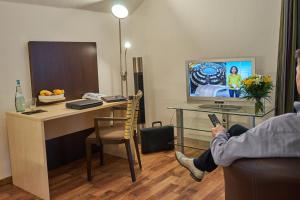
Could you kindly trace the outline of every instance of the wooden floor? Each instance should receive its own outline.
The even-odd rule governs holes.
[[[93,168],[94,176],[92,183],[86,181],[85,161],[81,160],[55,170],[49,173],[50,179],[50,189],[52,199],[73,200],[83,200],[87,199],[92,200],[96,199],[107,200],[113,200],[118,199],[129,200],[136,199],[141,200],[145,199],[150,200],[171,200],[175,199],[182,200],[192,199],[203,200],[224,200],[224,189],[223,170],[219,168],[213,172],[206,175],[203,181],[199,183],[194,181],[189,175],[188,171],[179,165],[174,157],[174,152],[163,152],[146,155],[142,155],[143,169],[141,172],[136,164],[137,182],[132,184],[127,160],[105,155],[105,166],[100,167],[97,157],[94,158]],[[24,200],[39,199],[34,196],[12,185],[0,186],[0,200],[10,200],[17,199]],[[191,156],[196,156],[200,151],[190,150],[186,153]]]

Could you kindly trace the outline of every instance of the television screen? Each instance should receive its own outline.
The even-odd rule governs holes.
[[[242,80],[252,75],[254,71],[255,63],[254,59],[217,59],[219,60],[201,61],[188,61],[187,66],[188,74],[187,72],[188,86],[188,96],[193,97],[208,97],[231,98],[240,98],[244,96],[241,92],[241,84]]]

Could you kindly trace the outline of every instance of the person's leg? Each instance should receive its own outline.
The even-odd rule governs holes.
[[[199,170],[204,171],[210,172],[217,168],[217,166],[214,161],[213,158],[212,154],[210,149],[209,149],[202,154],[196,159],[194,159],[194,164]],[[246,132],[248,129],[238,124],[234,125],[228,130],[228,132],[231,138],[233,136],[238,136]]]
[[[210,148],[203,153],[196,159],[194,159],[194,164],[199,170],[204,171],[210,172],[217,168],[217,166],[214,161],[212,155]]]
[[[232,99],[234,96],[234,90],[230,90],[229,88],[229,94]]]
[[[191,176],[197,181],[201,181],[203,177],[205,171],[210,172],[217,168],[217,166],[215,163],[210,149],[206,151],[197,158],[195,159],[189,158],[184,155],[180,152],[176,152],[175,154],[178,161],[181,165],[185,167],[191,172]],[[238,136],[246,132],[248,129],[238,124],[233,126],[228,130],[230,137],[237,136]]]
[[[235,94],[236,98],[239,98],[240,96],[241,91],[239,90],[235,90]]]
[[[231,127],[227,132],[229,133],[230,137],[237,136],[238,136],[246,132],[247,131],[249,130],[245,127],[241,125],[237,124],[232,126]]]

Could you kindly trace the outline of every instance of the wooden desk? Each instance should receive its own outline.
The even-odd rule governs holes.
[[[91,108],[82,110],[74,110],[65,108],[65,103],[38,107],[40,109],[46,110],[47,112],[31,115],[25,115],[14,112],[6,112],[6,118],[8,135],[13,184],[37,196],[46,200],[50,199],[47,162],[46,149],[45,141],[51,139],[93,127],[94,125],[93,119],[97,116],[108,116],[112,107],[126,104],[126,102],[117,102],[113,103],[105,103],[101,106]],[[115,148],[120,151],[122,148]]]

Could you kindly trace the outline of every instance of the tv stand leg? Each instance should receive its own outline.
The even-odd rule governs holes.
[[[229,115],[227,114],[222,114],[222,123],[225,129],[228,130],[229,128]]]
[[[176,109],[176,118],[177,134],[177,139],[179,146],[180,152],[184,153],[184,136],[183,119],[183,110],[181,109]]]
[[[256,125],[256,117],[254,115],[252,118],[252,127],[254,128]]]

